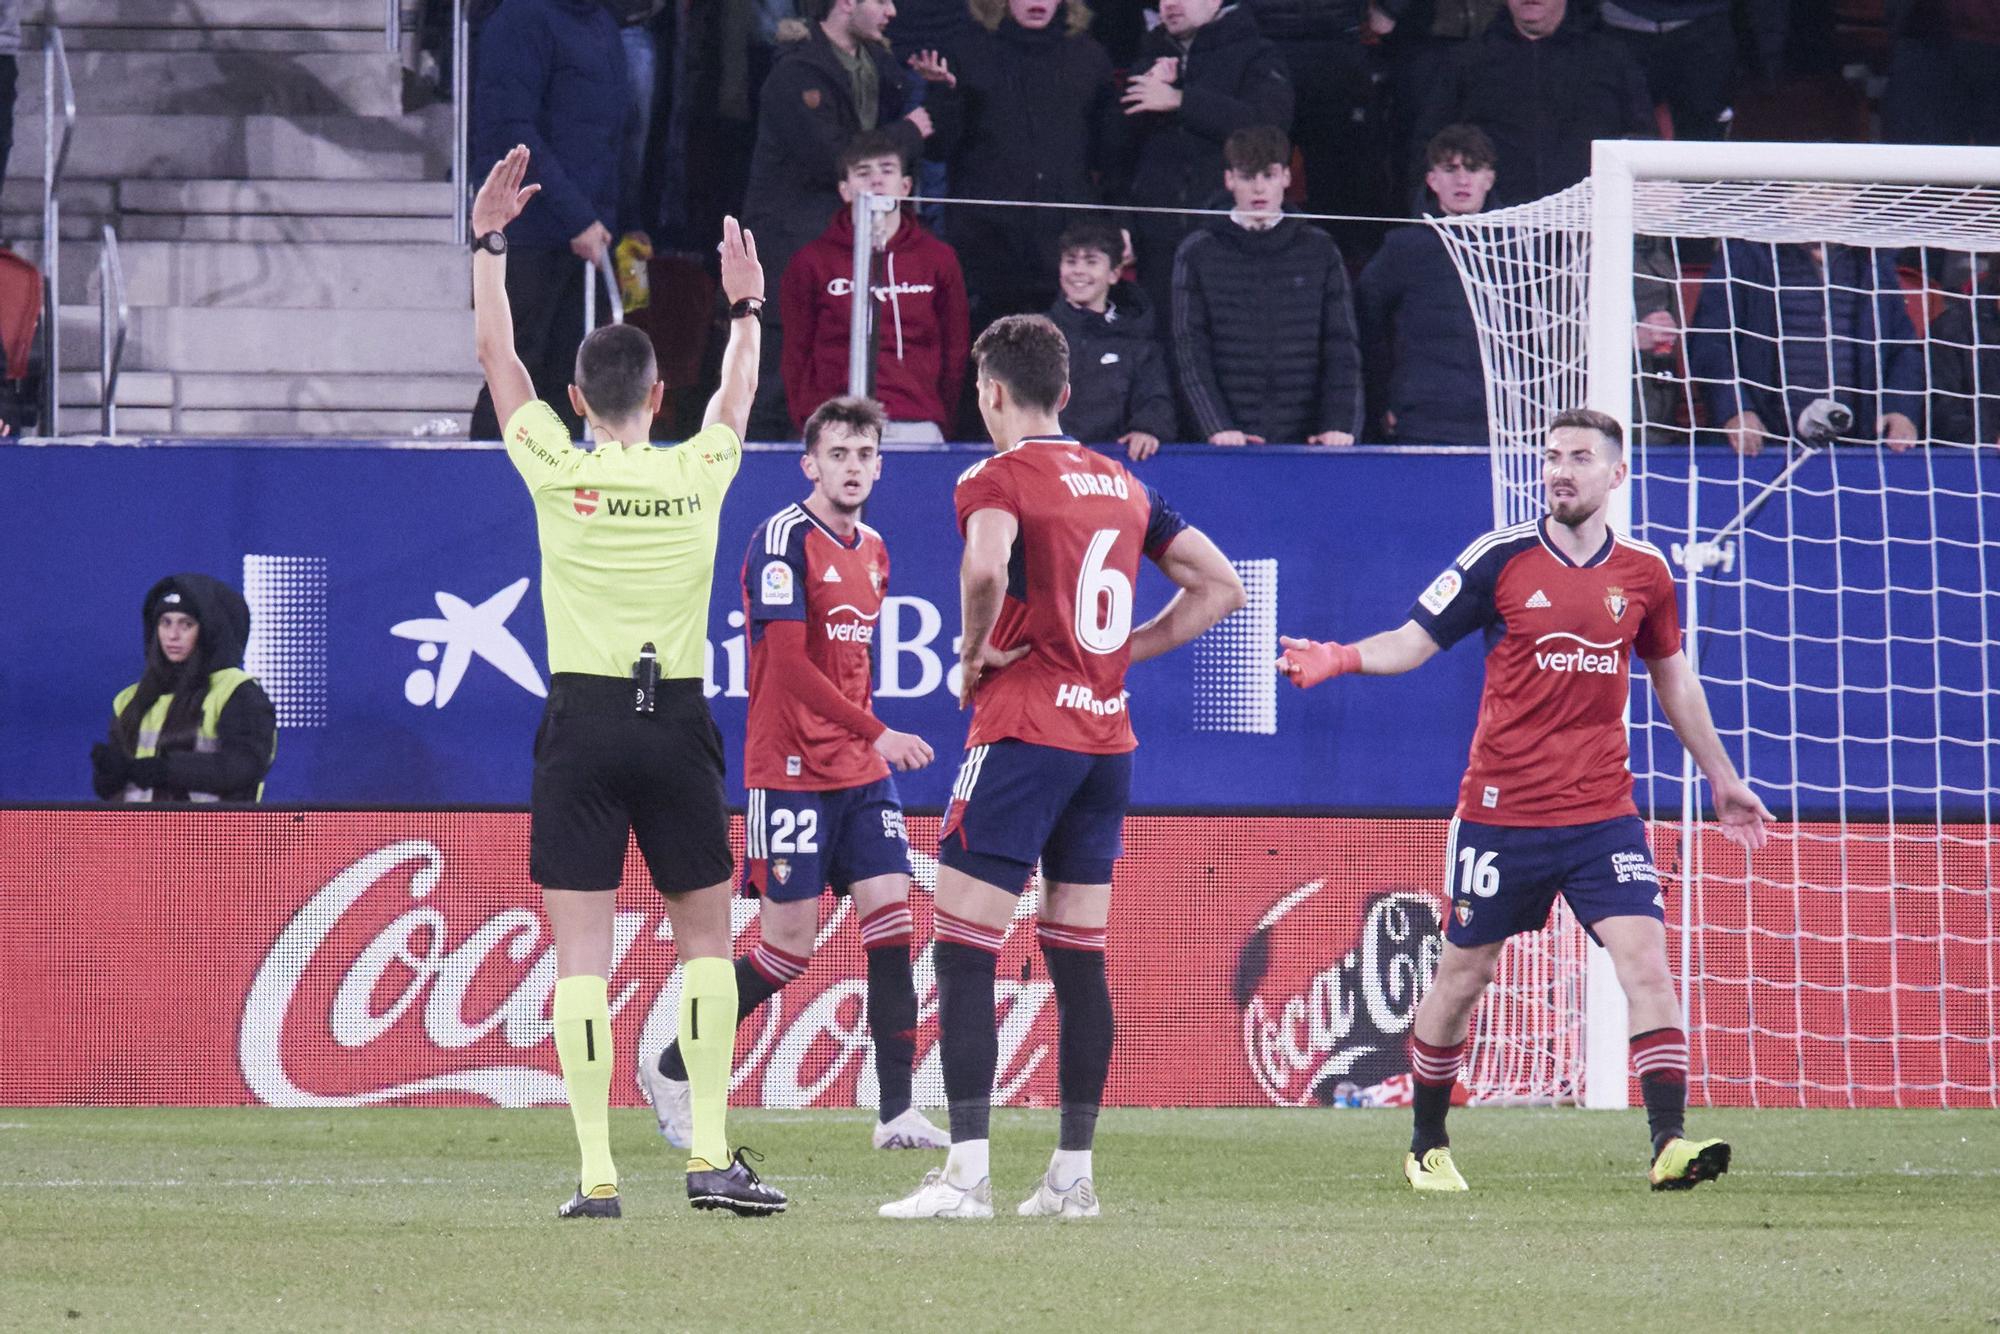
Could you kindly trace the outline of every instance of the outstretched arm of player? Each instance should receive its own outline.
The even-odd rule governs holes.
[[[531,377],[516,351],[509,298],[505,287],[506,257],[481,249],[474,252],[472,265],[476,347],[499,423],[504,427],[518,410],[536,396]],[[504,230],[541,188],[539,184],[522,186],[530,159],[526,146],[517,145],[495,164],[472,204],[470,220],[474,236]]]
[[[1713,795],[1717,819],[1725,835],[1752,852],[1762,847],[1768,839],[1767,822],[1775,818],[1738,774],[1717,733],[1700,682],[1684,653],[1677,651],[1666,658],[1645,660],[1655,695],[1678,737],[1707,779]]]
[[[1131,662],[1141,662],[1164,654],[1188,642],[1246,604],[1247,597],[1238,574],[1225,555],[1200,531],[1189,527],[1177,535],[1156,563],[1179,589],[1159,614],[1133,632],[1130,641]]]
[[[962,629],[960,707],[969,707],[979,680],[986,670],[1004,667],[1028,653],[1027,644],[1002,652],[988,642],[1005,598],[1008,559],[1020,525],[1014,515],[1001,509],[979,509],[967,517],[961,572]]]
[[[719,422],[730,427],[740,442],[744,437],[757,386],[761,343],[761,315],[731,318],[728,341],[723,355],[720,385],[708,404],[703,421],[704,429]],[[725,297],[732,305],[745,300],[757,301],[760,311],[765,295],[765,279],[752,234],[741,227],[734,217],[726,216],[723,221],[724,236],[719,248],[721,256],[721,282]]]
[[[1417,668],[1440,650],[1430,633],[1414,621],[1406,621],[1401,627],[1371,636],[1354,645],[1281,636],[1283,652],[1274,663],[1275,669],[1303,689],[1336,676],[1353,673],[1373,675],[1398,675]]]

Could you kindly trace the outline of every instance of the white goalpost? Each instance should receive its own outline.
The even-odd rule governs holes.
[[[2000,1106],[2000,841],[1992,834],[2000,743],[2000,263],[2000,150],[1894,146],[1598,141],[1590,179],[1548,199],[1483,215],[1432,220],[1461,274],[1479,331],[1493,434],[1494,523],[1504,526],[1543,513],[1539,449],[1550,416],[1583,405],[1627,423],[1632,481],[1614,495],[1613,524],[1671,554],[1681,593],[1687,642],[1732,757],[1779,818],[1778,837],[1752,861],[1700,824],[1707,794],[1640,679],[1630,709],[1634,785],[1667,890],[1670,946],[1689,1017],[1692,1101],[1738,1105]],[[1509,946],[1494,997],[1477,1020],[1467,1081],[1477,1097],[1627,1106],[1625,1009],[1607,960],[1561,912],[1551,930]]]

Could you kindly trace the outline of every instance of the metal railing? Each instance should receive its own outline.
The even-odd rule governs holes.
[[[116,436],[116,391],[129,329],[130,308],[115,229],[108,223],[102,227],[102,248],[99,265],[101,422],[102,435]]]
[[[385,48],[388,53],[395,54],[400,51],[401,29],[401,0],[386,0],[385,33]]]
[[[75,91],[61,29],[50,26],[44,51],[44,81],[43,248],[45,375],[42,435],[59,435],[60,371],[60,295],[59,276],[60,208],[58,194],[67,165],[76,117]]]
[[[453,0],[452,27],[452,95],[453,115],[451,173],[454,200],[453,215],[454,239],[461,246],[469,244],[469,143],[469,27],[464,0]]]
[[[584,336],[588,336],[597,326],[597,289],[600,276],[609,297],[610,323],[623,324],[625,312],[616,274],[612,263],[610,250],[608,246],[596,262],[585,261]]]
[[[848,395],[856,397],[871,396],[874,365],[871,353],[873,304],[870,272],[873,252],[873,216],[877,201],[888,197],[864,192],[856,195],[851,204],[853,239],[851,258],[853,283],[848,346]]]

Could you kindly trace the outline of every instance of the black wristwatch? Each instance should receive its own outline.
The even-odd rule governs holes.
[[[483,251],[496,255],[504,255],[507,250],[507,240],[504,232],[496,230],[484,233],[473,238],[469,247],[475,252]]]
[[[746,297],[732,304],[730,310],[730,319],[756,318],[760,320],[765,301],[763,297]]]

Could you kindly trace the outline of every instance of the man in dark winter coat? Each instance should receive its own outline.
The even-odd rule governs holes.
[[[585,260],[595,264],[610,244],[619,209],[620,163],[630,118],[626,59],[617,21],[599,0],[509,0],[480,27],[470,133],[472,167],[481,174],[518,143],[530,149],[531,183],[540,185],[540,201],[506,229],[508,293],[518,354],[538,383],[568,383],[584,332]],[[473,439],[498,439],[500,428],[489,393],[482,388],[471,418],[470,433]],[[581,435],[582,422],[566,400],[551,404],[574,435]]]
[[[1371,421],[1380,420],[1387,438],[1414,444],[1485,445],[1489,440],[1484,376],[1475,326],[1463,284],[1441,238],[1431,226],[1425,225],[1394,228],[1358,278],[1356,302]],[[1496,175],[1492,143],[1474,126],[1451,126],[1440,132],[1429,144],[1426,184],[1441,214],[1460,216],[1481,212]]]
[[[894,423],[934,423],[938,439],[950,439],[969,354],[966,294],[958,260],[951,247],[927,232],[906,205],[877,212],[874,218],[875,361],[873,395]],[[849,340],[853,298],[853,223],[850,209],[837,208],[824,232],[794,256],[780,286],[788,335],[782,359],[784,387],[793,423],[800,429],[821,403],[848,392]],[[893,136],[879,130],[860,134],[844,154],[843,200],[865,193],[900,198],[909,195],[912,183]]]
[[[963,197],[1082,204],[1100,200],[1097,181],[1124,129],[1108,56],[1087,33],[1088,12],[1056,0],[991,0],[975,9],[976,24],[950,61],[964,109],[964,131],[949,169],[954,193]],[[946,223],[964,264],[977,326],[1003,315],[1041,311],[1054,296],[1053,276],[1064,215],[1053,209],[957,207]]]
[[[958,120],[949,69],[933,52],[912,56],[910,64],[929,80],[924,106],[908,107],[902,71],[886,45],[885,28],[896,12],[892,0],[814,0],[820,17],[795,31],[792,24],[759,97],[757,136],[742,222],[752,232],[767,273],[781,275],[794,254],[823,231],[829,215],[840,206],[840,154],[858,133],[879,128],[892,136],[907,162],[926,156],[943,159],[954,140]],[[779,370],[783,347],[782,318],[771,320],[767,312],[758,395],[749,427],[753,439],[790,435]]]
[[[1953,298],[1929,326],[1931,385],[1932,436],[1940,441],[1962,444],[2000,445],[2000,271],[1977,280],[1971,296]]]
[[[1273,41],[1283,56],[1296,93],[1296,105],[1290,133],[1302,157],[1306,211],[1312,213],[1380,214],[1387,207],[1388,145],[1383,142],[1384,127],[1375,121],[1377,106],[1373,85],[1377,53],[1361,41],[1368,0],[1237,0],[1252,12],[1263,35]]]
[[[1434,88],[1418,121],[1414,151],[1419,154],[1435,133],[1448,124],[1471,123],[1486,133],[1496,149],[1499,167],[1491,205],[1499,207],[1537,199],[1577,183],[1590,172],[1590,142],[1599,138],[1650,137],[1655,129],[1651,100],[1643,75],[1622,42],[1590,26],[1565,0],[1507,0],[1507,12],[1497,16],[1482,38],[1457,50]]]
[[[1173,279],[1173,342],[1184,414],[1198,436],[1221,446],[1272,442],[1351,445],[1361,427],[1363,388],[1357,336],[1344,263],[1337,245],[1324,231],[1281,214],[1292,148],[1283,134],[1267,126],[1233,134],[1226,145],[1225,183],[1236,206],[1229,215],[1186,238],[1177,253]]]
[[[1676,139],[1718,140],[1725,137],[1733,120],[1737,59],[1731,0],[1602,0],[1599,10],[1604,27],[1632,53],[1654,98],[1668,106]],[[1776,76],[1776,53],[1782,50],[1787,0],[1748,0],[1747,6],[1767,75]],[[1767,37],[1774,27],[1779,36],[1774,47]]]
[[[1061,415],[1066,432],[1087,444],[1122,443],[1134,462],[1153,456],[1162,440],[1175,435],[1175,415],[1170,384],[1151,304],[1137,284],[1116,281],[1125,246],[1119,231],[1101,222],[1079,222],[1060,237],[1060,295],[1047,313],[1068,342],[1071,396]]]
[[[1845,440],[1878,440],[1901,452],[1918,441],[1925,362],[1890,252],[1814,244],[1780,244],[1727,240],[1706,280],[1686,341],[1689,373],[1707,396],[1710,420],[1739,454],[1756,455],[1766,442],[1788,440],[1800,412],[1815,399],[1833,397],[1854,412],[1854,423]]]
[[[1161,25],[1148,34],[1122,100],[1134,143],[1123,172],[1125,202],[1147,207],[1202,208],[1217,202],[1216,182],[1224,168],[1222,145],[1236,131],[1258,125],[1289,131],[1296,97],[1280,51],[1260,34],[1251,12],[1237,4],[1224,8],[1221,0],[1160,0]],[[1174,254],[1197,220],[1156,214],[1137,215],[1133,228],[1139,280],[1158,310],[1171,303]]]

